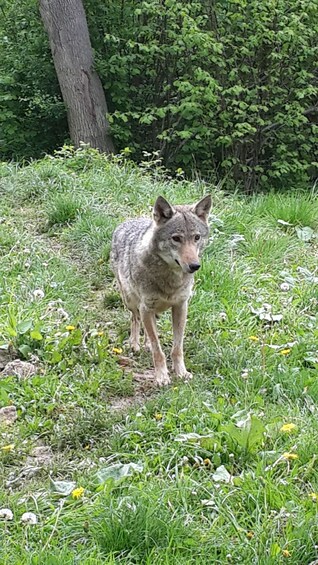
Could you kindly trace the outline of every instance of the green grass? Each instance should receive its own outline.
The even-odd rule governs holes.
[[[67,225],[75,221],[82,209],[81,203],[78,200],[78,196],[76,197],[74,196],[57,194],[49,201],[46,210],[47,219],[47,223],[48,227],[56,226]]]
[[[251,210],[258,216],[272,222],[275,227],[279,219],[289,223],[293,226],[308,226],[313,228],[317,228],[318,222],[318,204],[316,199],[311,194],[301,193],[296,194],[283,195],[271,194],[264,197],[258,197],[252,200],[251,205]]]
[[[318,391],[318,307],[317,236],[304,243],[299,237],[299,228],[308,227],[318,233],[318,206],[315,194],[260,195],[250,198],[228,196],[202,183],[168,180],[157,171],[146,173],[120,158],[110,160],[88,150],[68,151],[24,167],[3,164],[0,169],[0,352],[37,362],[38,373],[26,380],[0,374],[0,408],[12,404],[18,409],[16,423],[0,427],[0,508],[11,508],[15,518],[8,522],[0,521],[0,562],[9,565],[95,565],[228,564],[308,564],[318,558],[317,541],[318,482],[317,419]],[[152,365],[146,352],[132,358],[128,348],[129,317],[120,300],[108,263],[111,235],[115,226],[125,218],[148,213],[158,193],[175,202],[193,202],[210,190],[213,198],[211,236],[191,301],[185,344],[186,361],[195,378],[188,384],[175,380],[166,390],[157,390],[140,383],[140,375]],[[170,316],[165,313],[159,321],[162,343],[168,354],[172,338]],[[85,489],[79,500],[56,493],[56,480]],[[34,447],[49,446],[53,454],[47,466],[34,458]],[[37,525],[23,526],[19,519],[25,511],[36,513]],[[273,323],[260,319],[264,308],[283,319]],[[132,463],[138,466],[126,476],[116,464]],[[286,422],[296,425],[289,433],[280,430]]]

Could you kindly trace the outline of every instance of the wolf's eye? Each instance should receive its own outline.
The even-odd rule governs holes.
[[[195,242],[196,241],[199,241],[201,237],[200,234],[196,234],[194,237]]]
[[[181,241],[181,237],[176,235],[174,236],[172,236],[172,240],[177,243],[180,243]]]

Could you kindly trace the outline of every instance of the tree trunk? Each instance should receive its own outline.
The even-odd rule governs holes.
[[[107,153],[113,153],[114,147],[109,132],[109,124],[106,118],[107,108],[105,96],[100,79],[94,68],[93,52],[90,41],[85,11],[81,0],[40,0],[39,6],[42,19],[48,35],[54,63],[63,99],[66,106],[70,136],[76,148],[82,142],[90,144],[91,146]]]

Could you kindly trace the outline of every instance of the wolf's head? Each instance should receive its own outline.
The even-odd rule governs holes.
[[[164,261],[172,267],[179,268],[185,273],[193,273],[200,268],[200,264],[199,257],[209,232],[208,228],[207,221],[211,206],[211,196],[207,195],[197,203],[193,205],[172,206],[161,196],[159,196],[154,206],[153,215],[155,226],[153,241],[156,251]]]

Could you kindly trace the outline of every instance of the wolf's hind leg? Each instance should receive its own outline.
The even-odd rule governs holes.
[[[131,349],[135,352],[139,352],[140,350],[140,316],[138,311],[132,311],[131,314],[131,326],[130,341],[130,345]]]
[[[144,329],[144,347],[146,351],[150,351],[151,353],[151,345],[149,337],[145,328]]]

